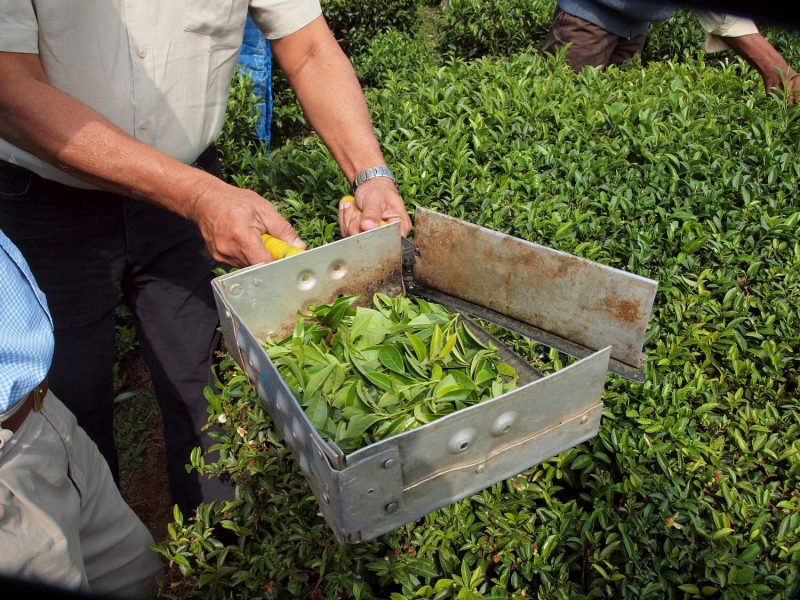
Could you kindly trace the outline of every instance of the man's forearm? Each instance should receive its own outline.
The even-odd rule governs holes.
[[[105,190],[151,201],[185,216],[192,215],[194,201],[203,191],[205,177],[197,178],[196,170],[138,141],[91,108],[50,85],[41,69],[36,55],[0,53],[0,77],[4,82],[0,94],[0,137],[56,166],[71,175]],[[214,178],[209,175],[206,182],[209,186]]]
[[[245,266],[271,260],[270,254],[261,242],[261,234],[268,232],[296,246],[305,247],[291,226],[272,205],[257,193],[232,186],[212,175],[183,163],[137,140],[91,108],[50,85],[35,54],[0,53],[0,136],[12,144],[60,168],[66,173],[111,192],[148,201],[195,221],[214,259],[235,266]]]
[[[768,40],[759,33],[734,37],[726,37],[722,38],[727,45],[758,71],[762,78],[766,89],[775,88],[783,88],[784,82],[795,74],[782,55],[772,46]]]
[[[352,181],[358,171],[373,166],[384,166],[385,162],[373,130],[371,120],[362,90],[351,65],[322,20],[306,26],[314,30],[302,31],[298,35],[307,35],[315,41],[299,54],[297,40],[287,39],[273,42],[273,50],[297,95],[304,112],[313,128],[318,132],[345,175],[348,181]]]

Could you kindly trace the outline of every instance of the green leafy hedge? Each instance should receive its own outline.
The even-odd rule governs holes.
[[[513,478],[369,543],[343,546],[333,540],[294,461],[277,438],[244,375],[228,360],[221,365],[222,392],[208,395],[213,418],[227,424],[219,445],[226,459],[210,466],[196,453],[192,463],[211,472],[228,472],[239,484],[240,501],[225,506],[201,505],[195,523],[177,519],[160,550],[181,572],[178,587],[164,595],[212,598],[636,598],[794,598],[800,595],[800,245],[799,164],[800,112],[763,93],[759,78],[741,61],[709,67],[699,60],[653,63],[648,68],[574,74],[557,60],[519,54],[506,60],[455,61],[391,76],[368,97],[386,155],[409,207],[417,204],[659,280],[660,286],[646,341],[645,383],[637,385],[609,375],[601,433],[594,439]],[[274,199],[308,241],[317,245],[335,238],[336,202],[347,186],[318,138],[295,139],[253,164],[242,181]],[[559,361],[559,356],[523,339],[514,348],[536,361]],[[229,528],[243,537],[239,546],[224,546],[214,539],[213,525]]]
[[[375,36],[390,29],[406,32],[416,29],[419,19],[422,0],[387,0],[383,2],[372,2],[368,0],[322,0],[323,12],[330,27],[342,48],[350,57],[361,53]]]
[[[422,0],[392,0],[381,2],[371,2],[367,0],[322,0],[321,5],[327,22],[338,42],[350,59],[354,61],[367,51],[373,39],[390,31],[414,36],[419,23]],[[295,95],[280,69],[275,69],[273,84],[274,107],[273,122],[273,145],[280,145],[284,139],[307,132],[307,125]],[[371,67],[372,77],[379,78],[375,67]]]
[[[440,25],[441,35],[439,48],[442,53],[448,56],[470,58],[485,56],[505,56],[530,49],[537,50],[541,48],[552,21],[556,0],[503,0],[496,2],[485,0],[451,0],[443,11]]]

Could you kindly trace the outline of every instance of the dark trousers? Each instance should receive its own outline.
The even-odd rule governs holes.
[[[199,502],[232,497],[234,488],[220,481],[185,472],[193,447],[207,448],[212,442],[201,430],[209,418],[203,388],[213,384],[211,366],[220,342],[217,313],[210,285],[214,265],[196,224],[157,206],[105,192],[73,188],[40,178],[33,173],[0,161],[0,227],[21,250],[47,299],[55,327],[55,354],[49,377],[50,388],[67,405],[106,458],[117,482],[120,474],[113,432],[113,365],[115,354],[115,312],[121,291],[131,306],[143,355],[149,367],[162,414],[172,500],[190,515]],[[196,165],[219,175],[216,152],[207,151]]]
[[[619,65],[641,53],[646,41],[647,34],[642,34],[629,39],[614,34],[595,24],[556,8],[553,21],[543,47],[544,52],[552,53],[569,44],[566,56],[566,62],[575,72],[579,71],[585,66],[603,67],[611,65]]]

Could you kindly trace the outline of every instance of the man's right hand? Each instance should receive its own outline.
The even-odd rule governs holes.
[[[299,237],[291,225],[275,208],[272,204],[253,191],[242,189],[225,183],[211,176],[208,184],[197,198],[189,217],[197,223],[214,260],[236,267],[242,267],[255,264],[271,262],[274,258],[262,243],[261,235],[266,232],[304,250],[307,246]]]

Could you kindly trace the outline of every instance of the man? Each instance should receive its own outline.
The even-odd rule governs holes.
[[[293,86],[309,120],[322,137],[349,181],[358,181],[355,206],[340,208],[339,219],[343,236],[376,227],[380,220],[399,222],[405,235],[412,226],[375,138],[363,94],[351,66],[325,23],[318,0],[223,0],[186,2],[99,0],[77,3],[58,0],[5,0],[0,17],[0,225],[23,252],[49,300],[54,320],[56,344],[49,384],[95,441],[117,475],[117,461],[112,432],[114,313],[120,287],[133,308],[141,348],[148,363],[164,420],[171,494],[182,510],[191,511],[200,501],[231,497],[224,483],[187,474],[184,467],[194,446],[211,444],[200,430],[208,419],[202,389],[213,382],[210,371],[218,340],[216,311],[209,283],[215,261],[240,267],[272,260],[259,238],[265,231],[298,247],[305,246],[288,222],[260,195],[222,182],[213,142],[224,122],[228,91],[248,12],[271,41],[272,52]]]
[[[122,499],[104,459],[69,411],[47,387],[46,377],[54,347],[52,326],[45,299],[21,254],[0,230],[0,313],[3,317],[0,321],[0,549],[0,576],[41,582],[69,589],[140,598],[155,592],[156,577],[161,571],[160,559],[148,547],[154,541],[145,526]]]
[[[553,21],[544,45],[544,51],[551,52],[567,45],[566,62],[577,72],[586,65],[598,67],[621,64],[641,53],[647,38],[650,22],[665,20],[675,11],[676,4],[639,0],[558,0]],[[730,48],[742,57],[760,73],[766,90],[788,86],[787,101],[793,103],[800,92],[800,84],[795,72],[769,42],[750,19],[707,11],[697,11],[698,18],[707,34],[706,51],[713,52]]]

